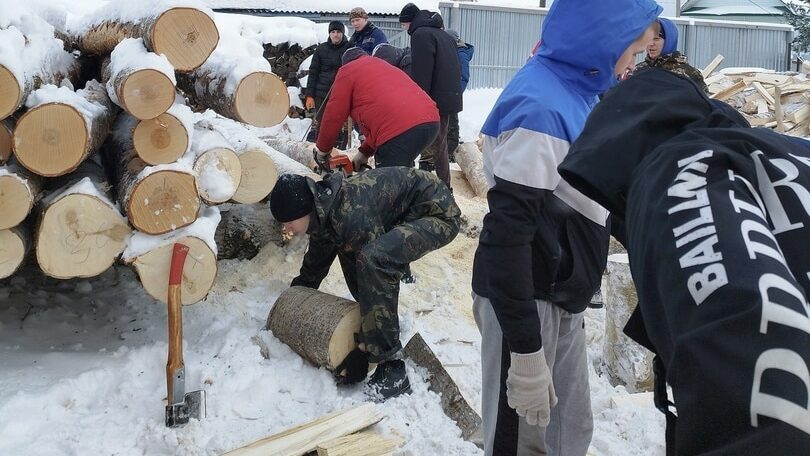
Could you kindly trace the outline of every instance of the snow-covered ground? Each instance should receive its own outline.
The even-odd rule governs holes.
[[[165,402],[166,307],[147,296],[130,268],[118,266],[91,280],[44,281],[29,270],[0,283],[0,455],[216,455],[338,409],[364,401],[360,387],[337,388],[328,372],[308,365],[263,327],[274,301],[297,273],[305,247],[302,239],[285,248],[269,245],[252,261],[220,261],[215,287],[205,301],[184,308],[184,325],[187,390],[205,389],[208,396],[208,418],[179,429],[167,429],[162,422]],[[485,200],[475,197],[456,169],[453,185],[469,226],[448,246],[421,259],[412,266],[418,282],[402,285],[400,307],[403,341],[418,331],[427,339],[473,406],[480,409],[480,337],[471,315],[470,282],[477,230],[487,209]],[[428,391],[422,372],[408,364],[414,393],[378,405],[387,418],[375,427],[378,432],[405,438],[397,455],[476,455],[482,452],[460,438],[460,431],[442,412],[437,395]],[[627,395],[622,387],[614,387],[592,367],[590,377],[596,426],[590,455],[663,455],[663,418],[651,405],[611,407],[611,397]],[[489,89],[469,91],[465,97],[466,110],[461,116],[462,138],[472,141],[499,92]],[[597,368],[601,362],[604,310],[586,311],[590,359]],[[350,297],[336,265],[320,288],[324,291]],[[298,135],[306,128],[303,121],[289,120],[276,133]]]

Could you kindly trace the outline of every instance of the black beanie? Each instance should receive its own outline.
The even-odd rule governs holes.
[[[362,48],[354,46],[348,49],[342,54],[341,61],[342,65],[345,65],[350,62],[364,55],[368,55]]]
[[[270,198],[270,207],[273,217],[279,222],[283,223],[293,221],[310,214],[314,209],[314,197],[308,185],[306,177],[294,174],[285,174],[280,176],[271,193]]]
[[[415,4],[411,3],[407,3],[402,9],[399,18],[399,22],[404,23],[408,22],[412,22],[420,10]]]
[[[340,31],[341,33],[345,34],[345,28],[344,24],[340,21],[334,20],[336,21],[331,21],[328,26],[328,32],[336,31]]]

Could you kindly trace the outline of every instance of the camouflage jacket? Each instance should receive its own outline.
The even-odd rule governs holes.
[[[636,71],[654,67],[664,69],[669,71],[689,78],[699,86],[704,92],[708,94],[708,88],[704,81],[701,71],[688,64],[686,56],[677,51],[670,54],[660,56],[653,59],[648,56],[644,61],[637,65]]]
[[[310,243],[298,277],[291,284],[314,288],[318,288],[337,255],[358,252],[367,244],[400,224],[426,217],[435,217],[449,222],[458,228],[461,212],[448,188],[434,175],[423,171],[401,167],[387,167],[366,171],[344,179],[341,173],[333,173],[321,182],[309,181],[309,186],[315,197],[315,211],[309,226]]]

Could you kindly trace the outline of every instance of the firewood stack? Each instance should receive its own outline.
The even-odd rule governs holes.
[[[166,301],[166,281],[172,242],[181,241],[192,247],[185,268],[182,296],[186,305],[201,300],[209,291],[216,275],[217,239],[234,238],[216,230],[233,230],[247,237],[253,229],[232,223],[222,228],[219,205],[256,204],[250,212],[267,211],[264,201],[281,172],[306,173],[310,170],[264,144],[244,123],[264,128],[284,121],[290,104],[287,89],[263,56],[263,47],[240,37],[237,32],[220,33],[211,10],[190,0],[177,7],[174,0],[123,5],[113,1],[70,25],[48,23],[54,15],[38,16],[35,10],[18,9],[0,30],[0,279],[12,276],[29,257],[46,275],[61,279],[96,276],[121,259],[135,268],[146,290],[156,299]],[[232,250],[232,256],[245,257],[242,252]],[[281,239],[271,233],[267,239]]]

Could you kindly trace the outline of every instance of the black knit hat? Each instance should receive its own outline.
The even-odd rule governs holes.
[[[399,18],[399,22],[403,23],[407,23],[412,22],[420,10],[415,4],[411,3],[407,3],[402,9]]]
[[[331,21],[328,26],[328,32],[336,31],[340,31],[341,33],[345,34],[345,28],[344,24],[340,21],[334,20],[336,21]]]
[[[314,209],[314,197],[308,185],[306,177],[294,174],[285,174],[280,176],[270,195],[270,207],[273,217],[279,222],[283,223],[293,221],[310,214]]]
[[[350,62],[364,55],[368,55],[362,48],[354,46],[346,50],[341,57],[341,62],[343,66]]]

